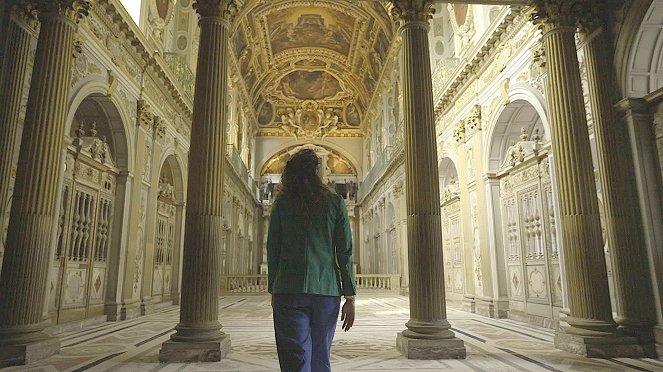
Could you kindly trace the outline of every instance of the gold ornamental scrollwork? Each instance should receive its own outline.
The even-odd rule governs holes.
[[[236,0],[196,0],[193,4],[194,9],[202,18],[222,18],[231,23],[232,23],[239,10],[239,6]]]
[[[56,15],[63,16],[74,22],[78,23],[82,19],[89,14],[89,12],[91,5],[91,1],[85,0],[37,0],[35,3],[37,9],[41,14]]]
[[[434,14],[433,1],[427,0],[392,0],[391,2],[393,6],[391,13],[392,17],[400,26],[411,22],[424,23],[428,24],[428,22]]]

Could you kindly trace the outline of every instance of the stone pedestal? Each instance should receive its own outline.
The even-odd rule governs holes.
[[[456,338],[446,317],[446,310],[442,240],[441,211],[439,207],[439,182],[435,136],[431,74],[428,39],[429,21],[431,13],[432,2],[408,1],[391,1],[394,6],[393,13],[401,24],[400,29],[403,41],[403,70],[405,141],[406,201],[409,278],[410,319],[406,324],[407,329],[398,335],[397,342],[401,351],[409,358],[437,359],[442,358],[465,358],[464,342]]]
[[[24,365],[36,362],[60,352],[60,341],[56,338],[46,338],[42,340],[27,343],[11,344],[5,345],[0,342],[0,368],[2,368],[14,365]]]
[[[409,359],[418,359],[422,360],[431,359],[466,359],[466,350],[463,341],[457,338],[433,340],[423,339],[415,339],[404,336],[402,331],[397,334],[397,347],[400,352]]]
[[[217,362],[224,358],[230,353],[231,345],[230,338],[226,334],[219,341],[197,342],[185,342],[167,341],[163,343],[159,353],[159,360],[163,363],[167,363],[171,362],[178,363]]]
[[[565,333],[563,331],[555,333],[554,344],[556,348],[587,357],[592,358],[610,358],[628,356],[632,358],[638,358],[651,357],[654,352],[654,346],[650,343],[645,349],[640,345],[635,337],[595,337],[578,335]]]

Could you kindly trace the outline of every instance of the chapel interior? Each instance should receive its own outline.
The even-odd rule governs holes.
[[[99,370],[197,370],[260,371],[278,370],[267,284],[266,240],[270,213],[286,162],[296,151],[312,148],[322,160],[321,178],[345,199],[354,239],[353,252],[358,291],[356,325],[348,334],[338,330],[332,352],[332,370],[512,370],[516,371],[663,370],[663,0],[35,0],[3,0],[0,11],[0,369],[48,371]]]

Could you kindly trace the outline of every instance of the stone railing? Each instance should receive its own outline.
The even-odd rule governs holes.
[[[235,275],[222,275],[220,283],[220,295],[236,294],[249,295],[257,295],[267,293],[267,288],[268,278],[266,274],[255,274],[251,275],[245,274],[239,274]],[[400,275],[396,274],[356,274],[357,292],[400,292]]]
[[[227,148],[228,158],[230,163],[234,169],[238,176],[245,184],[255,198],[259,197],[257,184],[244,163],[239,153],[233,144],[227,144]]]
[[[375,184],[382,175],[386,169],[389,164],[389,160],[391,159],[391,147],[387,146],[377,158],[371,169],[369,171],[361,184],[358,189],[357,198],[359,200],[361,200],[371,191]]]
[[[396,274],[357,274],[356,279],[357,291],[372,291],[381,292],[385,291],[394,292],[399,292],[400,288],[400,275]]]
[[[166,63],[173,73],[176,79],[183,89],[184,91],[184,95],[191,100],[193,100],[193,96],[195,83],[195,76],[180,54],[173,53],[164,53],[163,58]]]
[[[268,282],[267,275],[263,274],[247,275],[249,274],[239,274],[235,275],[222,275],[220,285],[220,294],[262,294],[267,293],[267,286]]]

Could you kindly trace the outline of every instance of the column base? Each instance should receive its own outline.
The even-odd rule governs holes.
[[[24,365],[36,362],[56,354],[60,353],[60,340],[57,338],[47,338],[45,339],[23,344],[6,344],[0,343],[0,368],[18,365]]]
[[[463,341],[455,337],[443,339],[418,339],[405,337],[402,332],[399,332],[397,338],[397,348],[403,355],[409,359],[429,360],[436,359],[466,359],[466,350]]]
[[[474,297],[470,297],[464,296],[462,302],[461,301],[462,310],[471,313],[476,313],[476,301]]]
[[[508,316],[509,304],[508,300],[504,300],[488,298],[478,298],[475,302],[475,310],[477,314],[488,317],[493,318],[507,318]]]
[[[554,344],[555,348],[576,354],[591,358],[606,358],[625,357],[640,358],[647,357],[654,352],[654,345],[646,346],[640,345],[635,337],[614,336],[600,337],[584,336],[566,333],[562,331],[558,331],[555,335],[554,340]]]
[[[230,336],[224,335],[219,341],[197,342],[181,342],[169,340],[163,343],[159,353],[159,361],[162,363],[178,363],[201,362],[217,362],[224,358],[230,353],[231,347]]]

